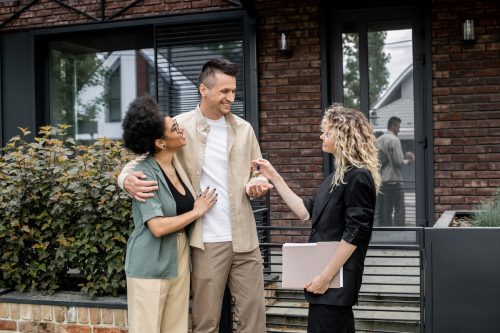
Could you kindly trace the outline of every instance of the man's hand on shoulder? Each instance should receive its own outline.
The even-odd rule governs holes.
[[[154,197],[154,191],[158,190],[157,181],[150,181],[142,180],[146,178],[146,176],[143,172],[139,171],[134,171],[127,176],[124,181],[124,189],[132,196],[137,200],[144,203],[146,198]]]

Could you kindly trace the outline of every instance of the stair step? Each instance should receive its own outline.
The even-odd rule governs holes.
[[[420,274],[420,267],[381,267],[365,266],[364,272],[364,276],[370,275],[374,275],[397,276],[414,276],[418,277]]]
[[[397,306],[375,305],[360,305],[353,308],[356,319],[363,320],[371,320],[375,319],[380,320],[385,320],[409,322],[418,322],[420,318],[420,306]],[[276,303],[268,307],[266,312],[268,316],[280,316],[303,317],[307,317],[308,307],[307,302],[276,302]]]
[[[420,319],[420,307],[416,306],[388,306],[361,305],[353,307],[354,315],[356,320],[376,320],[381,321],[385,320],[418,323]]]
[[[419,251],[380,249],[370,249],[365,260],[365,267],[358,305],[353,308],[357,329],[361,332],[372,332],[376,331],[385,332],[416,333],[420,332],[420,259]],[[308,304],[305,300],[302,290],[279,289],[281,285],[281,257],[273,257],[274,267],[278,281],[267,291],[271,297],[267,310],[268,332],[285,333],[306,333]]]
[[[305,328],[287,327],[282,327],[280,326],[276,327],[272,326],[268,326],[266,332],[267,333],[306,333],[307,331],[308,330],[304,327]]]
[[[408,250],[386,249],[369,249],[367,252],[367,257],[419,257],[419,251],[417,250]]]
[[[420,291],[420,286],[416,285],[386,285],[366,284],[362,284],[360,291],[361,293],[365,293],[381,295],[386,296],[402,294],[415,295],[415,297],[419,297]]]

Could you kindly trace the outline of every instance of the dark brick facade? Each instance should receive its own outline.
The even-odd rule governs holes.
[[[434,136],[435,214],[436,219],[441,211],[453,209],[472,209],[486,196],[491,196],[500,185],[500,4],[496,1],[465,1],[435,0],[432,7],[433,116]],[[476,43],[469,45],[461,43],[460,26],[462,19],[475,19]]]
[[[101,0],[96,0],[82,1],[76,0],[64,1],[69,5],[88,15],[86,16],[76,11],[51,0],[39,0],[26,10],[16,19],[6,25],[2,30],[15,30],[62,26],[70,24],[76,24],[91,23],[95,21],[87,16],[101,20]],[[113,19],[117,20],[130,19],[148,16],[188,12],[222,9],[227,8],[234,8],[235,6],[224,0],[193,0],[189,1],[177,0],[144,0],[125,10],[124,9],[133,1],[119,0],[114,1],[106,1],[104,15],[106,20],[123,10],[121,14]],[[20,1],[6,1],[0,3],[0,21],[2,22],[13,15],[22,8],[30,4],[33,0],[22,0]]]
[[[316,1],[258,1],[256,7],[258,18],[259,103],[260,117],[260,141],[263,152],[268,153],[269,159],[294,191],[299,195],[309,195],[318,187],[323,176],[323,159],[320,136],[321,102],[320,57],[319,17]],[[273,191],[271,216],[273,225],[303,225]],[[277,52],[278,31],[288,31],[293,52],[290,58],[286,58]],[[276,236],[275,241],[284,241],[286,236],[292,236],[294,242],[304,240],[301,232],[281,231],[284,237]]]

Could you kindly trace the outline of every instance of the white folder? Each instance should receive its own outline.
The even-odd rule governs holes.
[[[321,273],[333,256],[340,242],[320,242],[316,243],[284,243],[282,250],[282,287],[290,289],[303,289],[305,284],[309,282],[315,277]],[[339,288],[343,287],[343,268],[341,267],[338,274],[331,280],[329,288]]]

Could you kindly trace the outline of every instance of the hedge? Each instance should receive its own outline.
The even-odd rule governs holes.
[[[12,138],[3,149],[3,154],[0,158],[0,270],[0,288],[11,288],[21,292],[30,291],[52,292],[74,288],[92,295],[116,295],[125,291],[124,259],[127,239],[131,231],[131,199],[117,187],[116,177],[123,164],[131,158],[120,142],[103,138],[88,146],[76,144],[73,138],[67,136],[68,125],[40,127],[39,136],[29,141],[25,138],[31,133],[21,128],[21,134]]]

